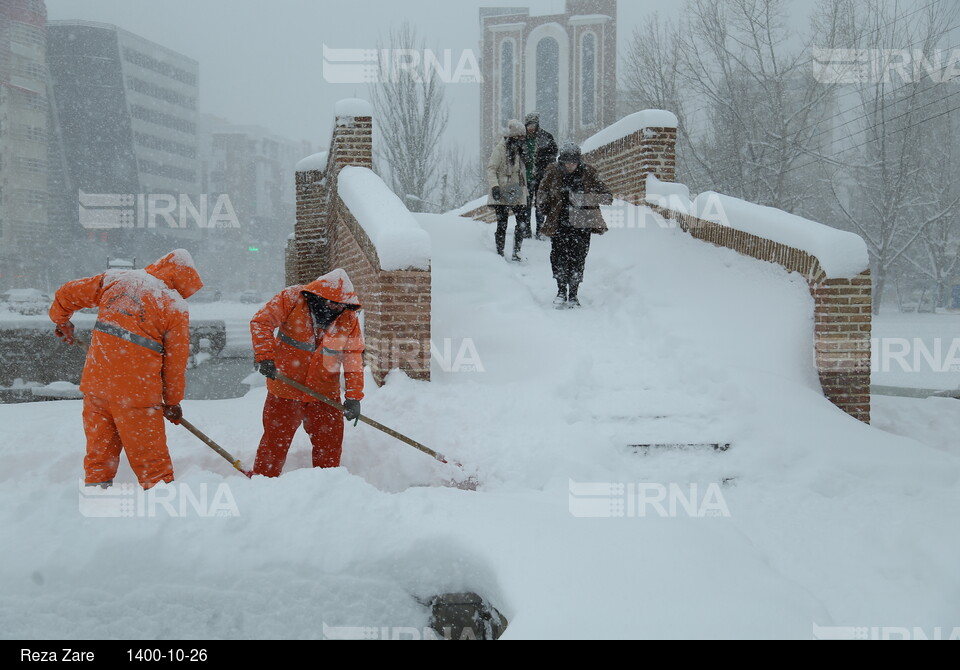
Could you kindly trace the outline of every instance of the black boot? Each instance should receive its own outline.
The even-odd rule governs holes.
[[[575,308],[582,307],[578,299],[578,294],[579,284],[571,284],[569,287],[567,305],[571,308]]]

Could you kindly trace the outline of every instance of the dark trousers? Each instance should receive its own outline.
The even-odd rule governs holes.
[[[589,250],[591,239],[591,231],[587,230],[565,227],[560,227],[552,237],[551,262],[554,277],[561,289],[569,286],[575,290],[583,280],[585,263]]]
[[[529,209],[521,205],[515,206],[494,206],[498,222],[495,237],[496,246],[498,254],[504,255],[507,228],[511,209],[516,219],[516,224],[514,234],[514,253],[519,254],[524,237],[524,233],[529,227]]]
[[[545,212],[542,212],[540,207],[536,207],[536,195],[539,184],[533,184],[528,201],[528,218],[531,211],[535,211],[536,227],[536,234],[538,238],[541,234],[541,230],[545,219]]]

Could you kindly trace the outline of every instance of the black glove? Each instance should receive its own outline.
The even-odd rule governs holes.
[[[494,200],[500,201],[502,195],[501,190],[499,186],[492,187],[491,193]]]
[[[275,362],[272,360],[265,360],[258,363],[258,371],[263,375],[269,379],[277,379],[277,370]]]
[[[347,422],[354,421],[354,425],[356,426],[359,420],[361,413],[361,406],[360,401],[352,399],[347,399],[344,403],[344,417]]]
[[[183,415],[181,405],[170,406],[166,404],[163,408],[164,417],[174,425],[179,425]]]

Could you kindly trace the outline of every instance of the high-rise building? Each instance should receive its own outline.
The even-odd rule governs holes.
[[[228,196],[237,216],[239,229],[222,231],[209,242],[218,249],[217,257],[224,261],[217,268],[230,272],[231,268],[244,267],[248,285],[244,288],[267,291],[282,287],[284,251],[287,238],[295,228],[295,166],[305,156],[315,152],[309,142],[298,142],[276,135],[259,126],[237,125],[216,116],[204,114],[200,116],[200,150],[203,180],[203,192],[214,198]]]
[[[39,274],[37,254],[48,233],[47,200],[48,126],[46,9],[43,0],[0,0],[0,286],[32,287],[47,283]]]
[[[198,151],[199,64],[193,59],[113,25],[73,20],[48,22],[48,54],[54,106],[63,174],[64,198],[77,217],[74,229],[89,241],[104,247],[104,254],[151,259],[175,244],[185,246],[202,241],[205,230],[185,215],[198,203],[201,190],[201,169]],[[118,228],[88,226],[79,206],[126,208]]]

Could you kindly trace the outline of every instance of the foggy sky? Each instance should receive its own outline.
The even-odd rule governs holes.
[[[451,49],[455,55],[468,48],[479,52],[479,6],[526,6],[536,15],[562,12],[563,0],[539,0],[510,2],[419,0],[398,3],[384,0],[350,0],[343,2],[320,0],[186,0],[46,0],[50,20],[82,19],[113,24],[200,61],[200,111],[220,116],[238,124],[257,124],[292,140],[306,140],[315,145],[326,146],[335,102],[346,97],[369,98],[363,85],[326,84],[322,75],[322,47],[372,49],[392,29],[409,20],[431,49]],[[479,152],[479,84],[452,84],[446,91],[451,113],[447,144],[458,143],[468,156]],[[654,12],[673,19],[679,16],[681,0],[621,0],[619,7],[619,48],[622,53],[635,26]]]

